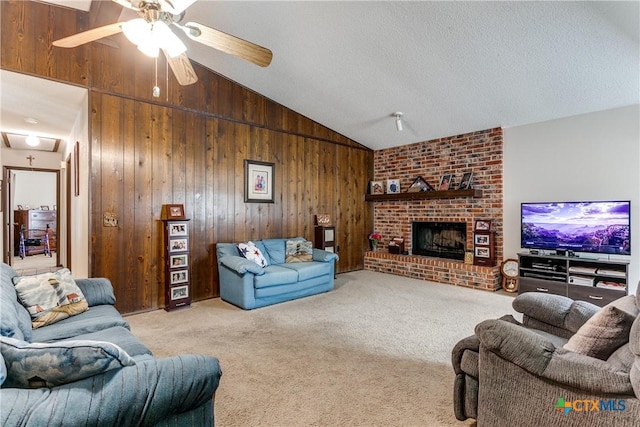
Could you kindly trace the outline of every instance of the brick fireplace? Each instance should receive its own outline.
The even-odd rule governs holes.
[[[368,251],[365,255],[365,269],[378,271],[455,285],[495,290],[500,288],[499,265],[503,257],[503,239],[502,226],[503,192],[502,178],[503,162],[503,135],[501,127],[375,151],[374,156],[374,180],[400,179],[401,193],[407,190],[416,177],[420,176],[432,186],[437,188],[441,175],[455,174],[454,184],[458,185],[464,172],[473,172],[473,188],[482,189],[482,197],[477,198],[467,197],[462,198],[382,201],[371,202],[374,212],[374,231],[382,235],[383,239],[376,252]],[[412,222],[461,222],[466,224],[466,251],[473,251],[473,225],[475,220],[491,220],[495,236],[497,265],[493,267],[475,266],[456,260],[416,255],[389,254],[385,244],[394,237],[405,238],[405,250],[412,254]]]

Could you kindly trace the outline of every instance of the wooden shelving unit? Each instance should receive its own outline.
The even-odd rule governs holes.
[[[482,189],[468,189],[466,190],[453,190],[437,191],[415,192],[410,192],[374,195],[369,194],[365,195],[365,200],[370,202],[383,201],[394,201],[413,200],[436,199],[465,198],[482,198]]]
[[[614,300],[626,295],[628,291],[628,278],[629,262],[620,260],[605,260],[582,257],[570,257],[551,255],[539,255],[527,253],[519,253],[519,294],[527,292],[541,292],[566,296],[576,300],[580,300],[590,302],[596,305],[603,306]],[[614,288],[601,286],[608,283],[618,284]]]

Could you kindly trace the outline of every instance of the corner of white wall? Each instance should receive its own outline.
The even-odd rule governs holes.
[[[631,236],[633,257],[629,257],[630,264],[629,293],[636,293],[640,277],[640,221],[635,221],[640,215],[640,103],[630,106],[538,123],[504,129],[504,199],[503,203],[504,257],[514,257],[521,251],[520,238],[520,206],[521,202],[542,201],[623,200],[631,200],[632,213]]]

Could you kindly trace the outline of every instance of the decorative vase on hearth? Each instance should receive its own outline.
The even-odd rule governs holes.
[[[369,240],[370,246],[371,251],[376,251],[377,249],[378,241],[373,239],[371,239]]]

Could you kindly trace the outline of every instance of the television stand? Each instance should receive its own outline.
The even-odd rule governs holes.
[[[596,259],[573,256],[566,256],[535,254],[528,252],[518,253],[519,263],[519,294],[527,292],[541,292],[566,296],[575,300],[583,300],[601,306],[628,294],[628,278],[629,262]]]

